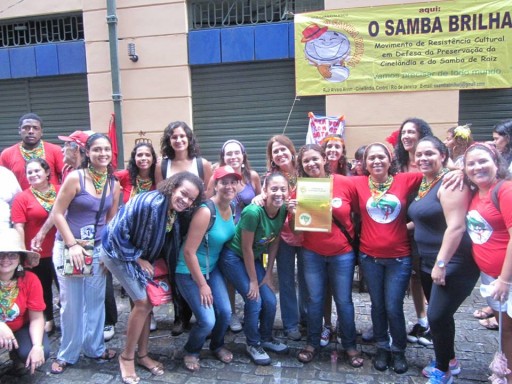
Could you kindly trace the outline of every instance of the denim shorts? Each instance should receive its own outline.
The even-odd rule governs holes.
[[[112,258],[105,254],[103,249],[101,253],[100,259],[112,274],[119,282],[126,292],[129,297],[134,301],[140,300],[144,300],[147,298],[146,287],[143,287],[140,282],[133,277],[129,275],[126,266],[126,262],[116,259]]]

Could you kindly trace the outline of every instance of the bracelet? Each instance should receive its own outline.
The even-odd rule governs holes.
[[[70,245],[66,245],[67,248],[69,249],[73,247],[74,246],[79,245],[77,241],[74,241],[76,242]]]
[[[498,280],[503,283],[507,285],[512,286],[512,282],[508,282],[503,280],[499,275],[497,279]]]

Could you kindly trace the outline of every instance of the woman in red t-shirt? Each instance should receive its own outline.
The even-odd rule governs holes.
[[[469,147],[464,156],[464,171],[470,182],[477,190],[473,197],[469,207],[466,220],[467,228],[473,243],[473,256],[481,272],[481,283],[491,286],[490,296],[486,298],[488,303],[497,319],[500,309],[503,313],[501,327],[503,351],[508,361],[508,368],[512,368],[512,307],[512,249],[512,181],[499,181],[507,178],[506,164],[495,147],[482,143],[477,143]],[[508,377],[508,384],[512,383],[512,373]]]
[[[44,330],[44,318],[43,311],[45,306],[41,284],[36,276],[32,273],[24,270],[24,267],[33,267],[37,265],[40,257],[38,253],[26,251],[22,236],[15,229],[5,229],[0,232],[0,349],[7,349],[11,358],[14,362],[12,373],[16,375],[22,374],[27,372],[26,368],[30,368],[30,373],[34,373],[35,369],[41,366],[49,356],[50,348],[49,340]]]
[[[56,229],[53,225],[46,222],[53,207],[60,186],[50,184],[50,168],[47,162],[41,158],[33,158],[26,163],[26,178],[31,186],[15,197],[11,211],[14,227],[24,239],[26,248],[38,251],[41,256],[40,264],[32,270],[37,276],[42,284],[46,308],[44,312],[46,321],[45,331],[49,332],[53,331],[54,325],[53,305],[52,282],[58,283],[52,258]],[[41,234],[45,234],[41,243],[32,247],[32,240]]]

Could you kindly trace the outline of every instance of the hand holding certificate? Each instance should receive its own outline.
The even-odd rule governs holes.
[[[331,232],[332,214],[331,204],[333,184],[331,178],[299,178],[297,181],[297,206],[295,216],[295,230],[318,232]]]

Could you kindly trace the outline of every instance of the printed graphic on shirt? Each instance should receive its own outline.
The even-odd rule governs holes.
[[[264,237],[257,241],[257,244],[261,246],[263,245],[267,245],[274,241],[275,240],[277,236],[273,233],[271,233],[268,237]]]
[[[397,218],[400,213],[401,209],[401,204],[399,199],[394,195],[390,194],[386,194],[377,201],[376,202],[372,196],[367,200],[366,208],[369,215],[375,222],[383,224],[389,223],[393,221]]]
[[[333,208],[340,208],[342,206],[342,202],[341,198],[337,197],[336,197],[332,199],[331,204]]]
[[[493,229],[487,221],[481,216],[479,212],[475,210],[472,210],[467,213],[466,217],[467,231],[470,237],[474,244],[482,244],[486,243],[493,233]]]
[[[3,305],[0,305],[0,320],[3,322],[9,322],[15,320],[20,314],[20,310],[17,304],[15,302],[10,308],[6,308],[5,309]]]

